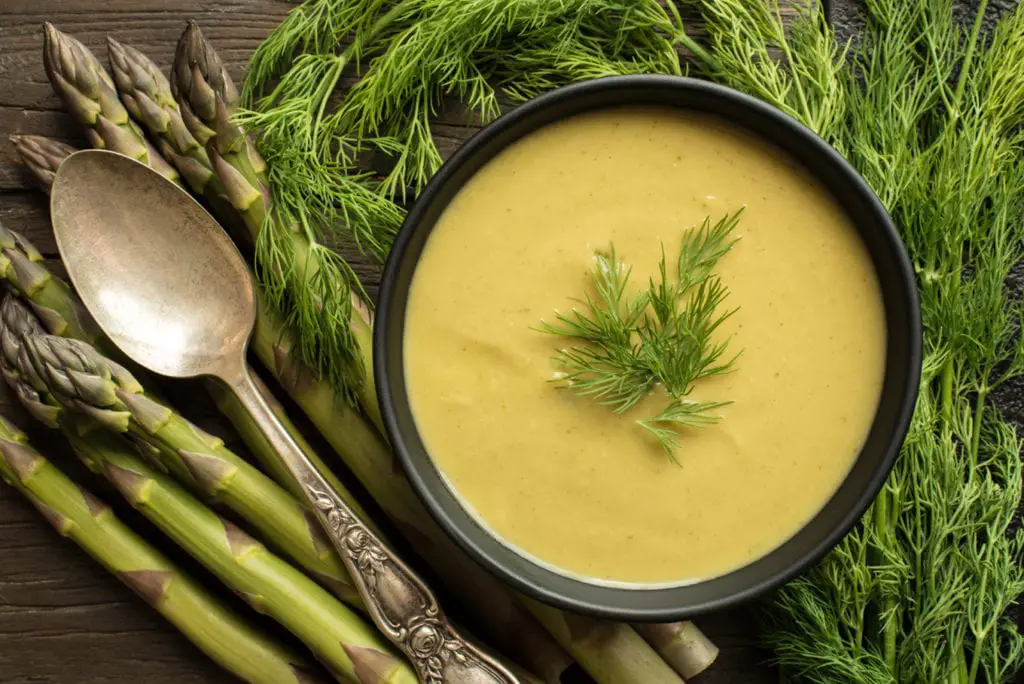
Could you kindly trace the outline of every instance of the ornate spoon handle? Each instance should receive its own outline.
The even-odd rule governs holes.
[[[309,461],[290,435],[280,424],[253,383],[244,366],[229,384],[312,503],[317,516],[350,573],[375,624],[412,663],[421,682],[425,684],[519,684],[519,679],[496,660],[460,636],[450,624],[433,594],[423,581],[370,530],[338,495]]]

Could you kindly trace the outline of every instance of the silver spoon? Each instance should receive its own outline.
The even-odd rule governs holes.
[[[431,591],[353,512],[312,465],[268,407],[249,375],[245,354],[256,317],[256,296],[249,270],[233,243],[215,220],[186,193],[143,164],[113,152],[89,149],[69,156],[58,169],[51,193],[51,216],[59,250],[79,295],[104,331],[125,354],[144,367],[170,377],[212,376],[224,381],[239,398],[302,489],[350,573],[375,624],[411,661],[424,683],[511,684],[519,680],[495,660],[464,639],[452,628]]]

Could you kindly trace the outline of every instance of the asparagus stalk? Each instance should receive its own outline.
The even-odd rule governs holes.
[[[218,516],[197,501],[171,479],[142,462],[117,435],[103,434],[100,438],[90,436],[72,440],[73,447],[103,472],[126,499],[258,611],[273,618],[298,637],[335,676],[349,681],[397,684],[417,682],[413,669],[391,652],[390,647],[374,629],[299,571],[268,551],[264,546],[232,523]]]
[[[300,571],[288,564],[232,523],[214,514],[166,475],[142,461],[130,442],[101,428],[110,421],[112,410],[94,409],[77,416],[69,408],[68,389],[72,385],[90,394],[103,393],[81,368],[82,350],[89,349],[84,343],[41,333],[29,324],[19,338],[5,323],[13,317],[9,310],[4,314],[3,350],[4,374],[26,409],[49,425],[61,428],[75,451],[91,469],[106,476],[128,501],[258,611],[267,614],[300,638],[337,677],[352,681],[390,683],[417,682],[411,667],[392,654],[391,649],[377,632]]]
[[[450,559],[464,559],[454,547],[442,554],[434,550],[451,542],[435,527],[408,484],[393,465],[391,455],[371,426],[359,425],[362,417],[336,402],[333,390],[290,357],[290,337],[266,306],[262,305],[252,346],[263,363],[270,368],[378,502],[411,539],[429,537],[429,543],[421,542],[417,549],[430,561],[458,574],[473,573]],[[229,118],[237,100],[234,87],[213,50],[194,23],[190,24],[180,42],[172,71],[172,85],[184,112],[191,105],[192,116],[185,119],[207,142],[208,150],[221,146],[216,137],[223,135],[240,150],[242,141],[251,146],[242,130],[232,126]],[[610,653],[602,653],[605,647],[568,638],[556,612],[538,610],[532,601],[526,605],[556,639],[599,681],[615,681],[616,675],[641,662],[650,665],[652,677],[658,669],[657,656],[627,625],[618,626],[609,638]],[[228,190],[229,199],[243,217],[254,243],[269,211],[270,194],[264,166],[256,173],[245,166],[246,155],[240,153],[226,157],[215,168]],[[352,308],[350,330],[360,347],[365,381],[358,397],[365,411],[380,431],[384,431],[372,378],[371,323],[368,308],[358,302]],[[293,231],[297,263],[310,249],[305,237]],[[661,674],[678,680],[667,668]],[[610,635],[609,628],[591,631]],[[349,438],[356,433],[362,435],[357,441]],[[698,631],[690,622],[686,628]],[[242,163],[233,165],[236,156]],[[498,592],[497,586],[487,593]]]
[[[112,431],[131,434],[161,470],[172,474],[208,500],[220,502],[248,522],[276,547],[342,599],[361,609],[363,603],[342,562],[313,517],[288,492],[225,447],[221,441],[205,433],[172,410],[142,393],[142,387],[124,367],[101,356],[94,348],[81,340],[47,336],[45,343],[30,312],[14,297],[8,296],[0,307],[0,346],[8,364],[29,373],[37,390],[58,382],[60,389],[50,393],[70,409],[87,414]],[[39,350],[52,365],[29,363],[40,358],[27,353],[38,340]]]
[[[598,682],[679,682],[683,681],[671,667],[632,629],[626,624],[597,620],[566,613],[531,599],[523,599],[526,606],[552,634],[558,642],[577,658],[583,657],[586,661],[585,668]]]
[[[118,519],[107,506],[70,479],[32,447],[23,433],[0,416],[0,476],[33,504],[58,533],[72,540],[149,604],[216,663],[242,680],[258,684],[312,684],[321,680],[297,656],[253,628],[227,606],[208,592]]]
[[[693,623],[688,621],[668,624],[637,624],[633,627],[661,656],[673,669],[683,677],[688,679],[696,676],[711,666],[717,657],[720,650]]]
[[[179,183],[179,174],[147,141],[118,98],[114,83],[94,54],[79,41],[63,33],[47,22],[44,26],[44,66],[51,84],[75,118],[84,126],[87,138],[94,147],[115,151],[145,163],[175,183]]]
[[[53,182],[56,171],[63,159],[76,150],[69,145],[43,136],[27,135],[14,135],[10,139],[26,167],[32,172],[33,177],[43,190],[48,191]]]
[[[271,314],[264,309],[258,319],[251,346],[322,433],[395,524],[455,592],[466,593],[471,589],[478,620],[490,629],[489,636],[519,662],[549,682],[557,682],[567,665],[563,652],[568,651],[595,680],[614,684],[625,681],[677,682],[681,680],[638,635],[625,625],[601,622],[565,614],[522,597],[514,598],[502,585],[467,558],[441,530],[426,511],[375,429],[359,413],[337,402],[332,388],[299,365],[290,352],[288,337],[282,335]],[[537,633],[537,624],[528,613],[541,623],[551,635]],[[495,616],[503,616],[495,626]],[[562,648],[552,645],[552,637]]]

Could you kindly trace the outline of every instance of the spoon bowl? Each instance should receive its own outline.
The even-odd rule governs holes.
[[[60,165],[51,190],[51,216],[59,250],[78,293],[102,329],[122,352],[144,367],[161,374],[176,377],[212,376],[224,382],[234,393],[296,483],[347,568],[369,614],[381,632],[408,657],[421,681],[432,683],[515,684],[519,681],[506,667],[455,632],[426,584],[374,534],[325,479],[280,421],[252,380],[245,358],[256,315],[256,292],[248,267],[236,247],[217,222],[183,190],[141,163],[113,152],[90,150],[74,153]],[[438,644],[437,653],[422,644]]]
[[[227,363],[240,363],[256,316],[255,293],[247,266],[232,241],[200,204],[157,173],[139,173],[140,162],[113,152],[94,150],[71,155],[62,165],[51,195],[51,211],[57,243],[75,286],[100,326],[124,353],[157,373],[178,378],[222,374]]]

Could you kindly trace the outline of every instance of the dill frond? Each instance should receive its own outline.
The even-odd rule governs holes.
[[[555,382],[558,387],[586,396],[620,414],[631,409],[660,385],[670,398],[667,406],[653,417],[636,422],[659,442],[674,463],[680,428],[718,423],[719,417],[711,413],[729,402],[698,402],[687,399],[696,380],[731,371],[736,356],[723,361],[728,341],[712,342],[712,335],[734,312],[720,310],[729,292],[712,270],[738,239],[733,234],[741,211],[711,224],[710,217],[684,235],[673,273],[663,249],[658,278],[651,278],[647,289],[631,296],[629,285],[631,268],[619,259],[613,246],[594,255],[593,294],[588,292],[569,313],[555,312],[555,323],[542,321],[537,330],[581,343],[559,349],[553,360],[561,370]]]

